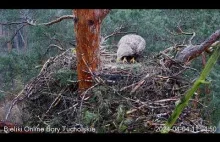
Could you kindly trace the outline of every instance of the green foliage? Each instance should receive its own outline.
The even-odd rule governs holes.
[[[160,131],[163,133],[165,133],[169,132],[169,130],[174,124],[185,107],[187,106],[190,99],[194,94],[197,90],[201,84],[208,84],[211,82],[207,82],[206,79],[213,67],[218,60],[220,53],[220,47],[216,47],[216,49],[213,54],[208,61],[201,73],[199,77],[194,83],[193,85],[186,93],[181,99],[181,100],[177,106],[176,105],[175,109],[164,126],[165,130]],[[166,129],[167,127],[169,128],[167,129]]]
[[[198,44],[200,43],[216,30],[218,29],[218,24],[220,20],[218,17],[220,14],[220,10],[186,10],[180,9],[176,10],[160,9],[137,10],[139,9],[132,10],[128,9],[122,10],[115,10],[114,8],[106,18],[103,23],[102,29],[103,33],[109,33],[113,31],[117,27],[121,25],[127,25],[126,31],[136,31],[137,33],[145,38],[147,45],[147,51],[159,51],[173,44],[169,40],[173,41],[176,43],[181,43],[185,37],[188,38],[190,37],[184,35],[178,36],[174,36],[168,33],[165,29],[169,29],[171,31],[175,31],[178,24],[180,21],[181,28],[185,31],[190,32],[194,31],[197,35],[193,41],[193,43]],[[169,39],[166,41],[161,40],[161,36],[164,39]],[[118,36],[119,39],[122,36]]]
[[[83,119],[83,120],[86,125],[90,125],[95,121],[98,119],[98,115],[94,113],[89,111],[85,111],[85,113]]]
[[[0,101],[4,96],[4,95],[1,91],[0,94]]]
[[[119,105],[117,109],[117,114],[116,121],[118,125],[119,123],[118,128],[118,132],[124,132],[127,128],[128,127],[124,124],[125,116],[125,109],[123,105]]]
[[[117,122],[121,122],[124,118],[125,111],[123,105],[120,105],[117,109],[117,115],[116,120]]]
[[[77,78],[76,72],[71,70],[64,70],[63,69],[59,70],[59,71],[54,74],[56,75],[54,75],[56,80],[59,81],[59,85],[62,86],[66,86],[72,84],[71,81],[72,80],[76,81],[77,80],[76,76]]]
[[[186,35],[180,35],[176,36],[169,33],[166,29],[167,29],[173,32],[177,30],[177,26],[179,22],[183,31],[190,32],[195,32],[196,36],[192,42],[194,44],[200,44],[215,31],[219,29],[220,17],[220,10],[202,9],[131,9],[113,9],[105,18],[102,24],[102,35],[107,35],[113,32],[115,29],[121,25],[125,26],[122,32],[129,32],[134,31],[145,38],[147,44],[145,54],[148,55],[165,49],[173,45],[172,42],[181,44],[184,40],[186,41],[191,37]],[[15,25],[11,25],[6,27],[13,31],[10,36],[0,37],[0,90],[17,92],[29,81],[39,73],[40,68],[34,68],[37,66],[42,66],[47,59],[60,53],[60,51],[56,48],[48,48],[50,44],[55,44],[65,49],[72,47],[69,43],[74,41],[75,37],[73,26],[73,20],[66,20],[50,26],[26,26],[27,44],[27,49],[24,50],[22,46],[17,50],[12,42],[13,46],[12,52],[8,53],[6,42],[8,41],[19,26]],[[45,23],[63,15],[73,14],[71,9],[3,9],[0,12],[0,22],[6,23],[7,22],[14,22],[21,21],[26,17],[31,19],[35,19],[37,23]],[[220,101],[220,97],[219,93],[220,89],[220,66],[216,65],[207,79],[212,81],[210,85],[212,91],[211,92],[212,99],[208,106],[207,111],[213,110],[210,115],[214,124],[218,123],[220,115],[219,113]],[[64,86],[70,83],[68,80],[76,80],[76,73],[70,71],[60,70],[61,71],[55,74],[61,86]],[[201,57],[199,57],[191,63],[191,67],[195,68],[199,71],[188,71],[185,75],[189,77],[199,76],[200,71],[202,70]],[[119,34],[110,38],[107,44],[116,45],[118,41],[123,35]],[[108,106],[107,103],[103,103],[103,110],[99,110],[104,113]],[[90,122],[90,113],[87,112],[86,117],[86,121]],[[0,97],[6,95],[0,91]],[[116,117],[121,120],[121,114]],[[125,127],[121,125],[123,131]],[[202,97],[206,96],[203,92]],[[96,101],[97,97],[93,99]],[[121,122],[123,121],[119,121],[119,126]],[[100,89],[97,94],[102,90]]]
[[[219,95],[220,87],[220,83],[219,85],[220,79],[220,65],[218,64],[217,63],[212,71],[210,76],[211,84],[210,83],[211,94],[207,94],[212,96],[211,101],[208,105],[208,107],[209,108],[205,109],[205,112],[206,116],[212,117],[211,118],[211,119],[213,123],[213,125],[217,126],[218,122],[219,124],[220,118],[219,120],[220,114],[220,93]]]
[[[25,26],[21,31],[23,37],[27,36],[27,48],[21,47],[16,49],[14,45],[14,38],[12,44],[12,50],[10,53],[6,53],[8,50],[6,44],[7,41],[12,38],[12,36],[16,30],[20,27],[15,24],[3,26],[3,30],[10,29],[10,36],[0,36],[0,83],[0,88],[9,91],[16,90],[16,85],[15,83],[17,79],[24,85],[32,78],[36,76],[39,72],[41,68],[34,68],[37,67],[42,66],[47,59],[52,56],[56,56],[60,51],[56,48],[49,48],[49,44],[55,44],[62,47],[62,48],[67,49],[71,46],[69,42],[73,41],[74,37],[73,26],[73,20],[65,20],[57,24],[50,26]],[[0,22],[5,23],[16,22],[20,22],[27,19],[35,19],[37,23],[45,23],[50,21],[60,16],[72,14],[72,11],[67,9],[66,10],[58,9],[50,10],[42,9],[30,9],[32,10],[24,9],[17,9],[13,10],[8,9],[4,10],[0,10]],[[26,32],[23,31],[26,30]]]
[[[16,88],[15,85],[17,79],[17,82],[22,82],[20,83],[25,84],[34,76],[36,76],[39,70],[40,69],[35,69],[35,65],[37,65],[37,61],[36,58],[33,57],[35,56],[19,54],[13,51],[11,53],[6,56],[7,55],[4,55],[0,56],[0,70],[2,77],[2,83],[5,84],[2,88],[5,90],[11,90],[12,88]]]
[[[217,126],[220,120],[219,121],[220,112],[220,108],[219,110],[220,106],[220,99],[214,96],[213,97],[213,98],[205,112],[205,116],[209,118],[211,118],[213,125]]]

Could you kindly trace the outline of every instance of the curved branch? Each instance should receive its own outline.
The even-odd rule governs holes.
[[[43,26],[41,25],[45,26],[49,26],[56,23],[60,22],[65,19],[72,19],[75,17],[72,15],[64,15],[56,19],[46,23],[42,23],[36,24],[36,23],[32,21],[28,21],[27,19],[27,22],[28,24],[34,26]]]
[[[64,51],[66,50],[64,49],[63,48],[59,46],[54,44],[50,44],[48,48],[49,49],[51,47],[57,47],[59,50]]]
[[[33,20],[28,20],[20,22],[15,22],[1,23],[0,21],[0,25],[12,25],[27,24],[33,26],[49,26],[56,23],[60,22],[65,19],[72,19],[75,17],[72,15],[64,15],[56,19],[46,23],[42,23],[36,24],[36,20],[31,19]]]
[[[208,50],[209,47],[213,46],[214,42],[216,44],[215,42],[220,38],[220,30],[217,30],[216,32],[212,34],[212,35],[199,45],[190,45],[185,48],[181,51],[180,52],[176,57],[176,60],[184,63],[188,62],[193,59],[197,57],[205,51]]]
[[[192,41],[196,34],[195,32],[191,33],[192,35],[192,36],[188,41],[189,44],[192,45]]]

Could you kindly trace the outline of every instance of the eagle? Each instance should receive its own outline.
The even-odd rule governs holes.
[[[130,34],[123,36],[119,41],[117,47],[118,45],[117,56],[117,61],[123,60],[123,63],[128,62],[128,59],[130,60],[129,62],[134,63],[136,62],[136,58],[140,56],[143,52],[145,48],[146,44],[146,42],[143,37],[139,36],[141,35],[131,34]]]

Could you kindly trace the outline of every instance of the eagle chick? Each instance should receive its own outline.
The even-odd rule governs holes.
[[[130,59],[130,63],[132,60],[134,63],[135,59],[133,58],[136,58],[142,54],[145,48],[146,44],[145,40],[141,36],[133,34],[130,34],[123,36],[118,43],[117,57],[117,61],[123,60],[123,62],[128,60],[126,58]]]

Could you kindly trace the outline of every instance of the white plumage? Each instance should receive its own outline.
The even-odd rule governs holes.
[[[118,61],[122,59],[124,57],[136,57],[142,54],[144,49],[145,49],[146,43],[145,41],[141,36],[133,34],[129,34],[124,36],[123,36],[118,43],[117,58]]]

